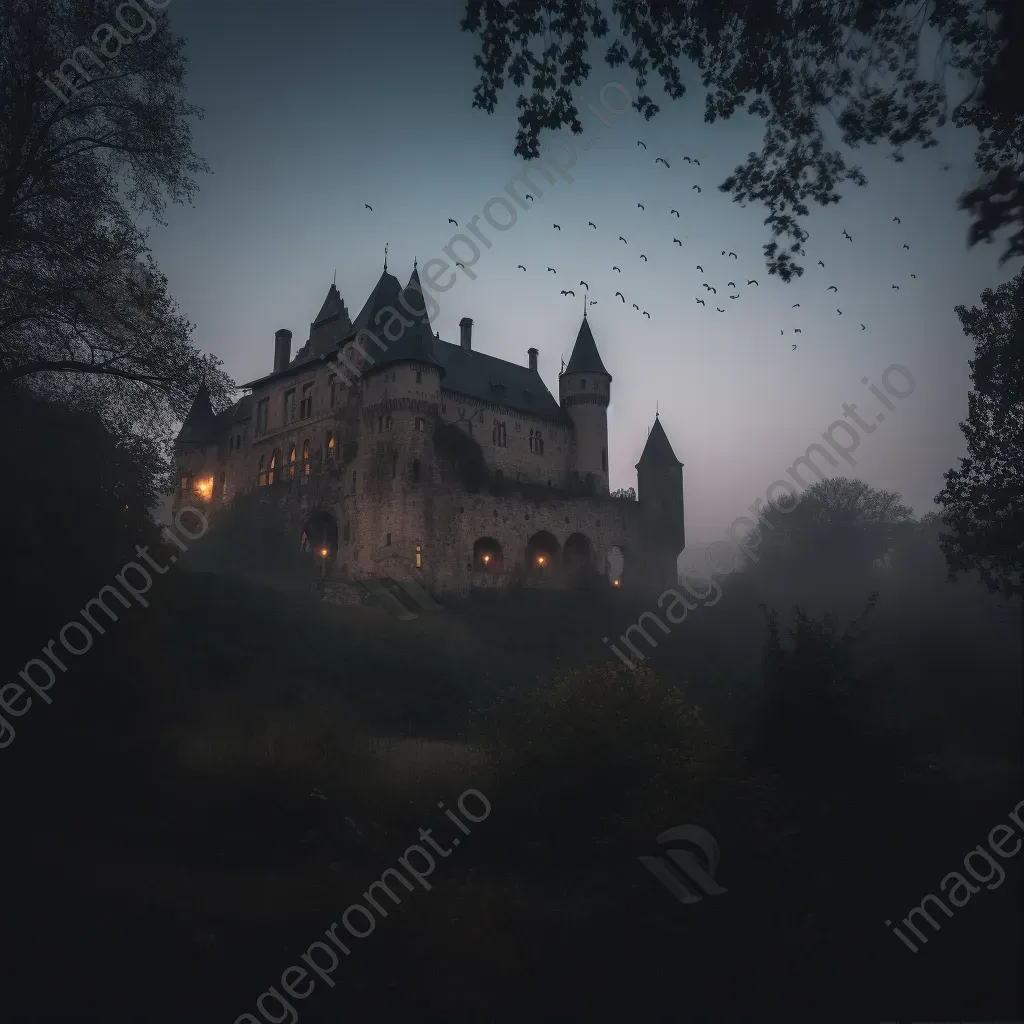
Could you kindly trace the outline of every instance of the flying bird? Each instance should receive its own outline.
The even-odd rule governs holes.
[[[571,295],[575,297],[575,292],[571,290],[562,290],[561,293],[563,295]]]
[[[842,315],[842,311],[837,309],[837,313],[840,315]]]
[[[696,300],[699,304],[703,305],[707,305],[703,299],[697,298]]]
[[[916,275],[914,274],[912,274],[910,275],[912,279],[916,279]]]
[[[370,210],[372,213],[373,208],[368,204],[364,204],[365,209]]]
[[[731,258],[738,259],[738,257],[736,253],[730,251],[728,254]]]
[[[588,222],[589,226],[590,226],[595,229],[597,228],[596,224],[595,224],[592,222]]]
[[[862,331],[866,330],[866,328],[864,324],[859,325],[861,326]]]
[[[717,311],[721,313],[724,313],[725,311],[724,309],[716,307]]]
[[[702,273],[704,273],[702,266],[698,265],[697,265],[696,269],[700,271]]]
[[[638,140],[638,146],[642,146],[645,150],[647,149],[646,145],[641,141]]]
[[[588,303],[590,306],[598,304],[596,299]]]
[[[640,258],[644,260],[644,261],[648,261],[646,256],[643,254],[642,253]]]
[[[755,280],[751,279],[753,280],[749,280],[745,283],[749,286],[754,285],[759,287],[759,283]]]
[[[903,249],[908,250],[910,250],[910,246],[909,245],[905,243],[903,246]]]
[[[644,310],[643,315],[650,319],[650,314],[646,311],[645,312]]]
[[[673,238],[673,243],[674,243],[681,246],[682,242],[678,239],[677,238]]]
[[[556,224],[553,224],[553,228],[558,230],[562,230],[561,229],[560,225]]]
[[[737,287],[736,283],[731,281],[727,283],[727,287]]]
[[[800,308],[800,304],[799,303],[795,303],[791,308]]]
[[[556,272],[555,268],[547,267],[547,271],[549,272],[556,273]]]
[[[693,162],[696,166],[700,166],[700,162],[698,159],[694,158]]]
[[[619,240],[623,241],[626,244],[628,244],[626,239],[622,236],[619,236]]]
[[[616,271],[621,273],[621,269],[614,265],[612,269]]]
[[[449,217],[448,222],[449,224],[453,224],[457,226],[458,226],[458,222],[454,219]]]
[[[702,191],[699,186],[695,184],[692,188],[692,190],[696,190],[699,194]]]
[[[706,283],[701,284],[706,290],[710,290],[711,286]]]
[[[666,168],[670,168],[670,166],[667,161],[662,158],[656,158],[656,163],[660,162],[664,164]]]
[[[620,298],[624,304],[626,302],[625,301],[624,297],[621,292],[616,291],[615,296]]]
[[[532,201],[534,201],[534,197],[530,194],[526,194],[525,198],[529,199]]]
[[[670,210],[670,213],[675,215],[678,219],[680,215],[678,211],[674,209]]]
[[[827,290],[837,292],[837,287],[833,285],[828,287]]]
[[[465,265],[458,261],[456,261],[456,265],[465,269]]]
[[[683,157],[684,162],[690,163],[692,162],[690,157],[686,156]]]
[[[794,333],[802,333],[802,329],[794,329]]]
[[[639,311],[639,309],[638,305],[634,304],[633,303],[633,308],[638,311]]]
[[[521,265],[517,265],[519,266],[517,267],[525,272],[526,270],[525,266]]]
[[[795,344],[792,345],[792,349],[794,352],[797,348],[797,345]]]
[[[724,250],[722,250],[721,253],[721,255],[726,255],[726,251]]]
[[[852,241],[852,235],[851,237],[848,233],[844,228],[843,232],[843,236],[848,240]]]
[[[729,298],[732,299],[737,299],[740,297],[738,293],[735,295],[730,295]]]
[[[898,216],[894,216],[893,221],[894,222],[898,224],[902,223],[901,222],[900,218]]]
[[[638,203],[637,205],[639,209],[644,210],[645,210],[645,208],[642,204]]]
[[[899,290],[899,286],[895,284],[894,283],[891,287],[891,289],[895,290]]]
[[[589,291],[589,286],[586,282],[581,280],[580,283],[579,281],[580,285],[586,287]]]
[[[717,290],[712,286],[709,286],[709,290],[713,293],[717,294]]]
[[[817,264],[823,268],[825,267],[825,265],[820,259]]]

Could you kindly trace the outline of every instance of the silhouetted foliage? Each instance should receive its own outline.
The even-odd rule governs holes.
[[[610,497],[630,500],[634,501],[637,500],[636,489],[631,486],[627,488],[620,488],[610,493]]]
[[[843,146],[888,142],[897,161],[906,145],[936,146],[934,131],[949,120],[981,133],[974,160],[987,180],[960,200],[974,219],[969,241],[989,240],[1003,226],[1015,229],[1003,259],[1024,254],[1024,110],[1018,82],[1023,35],[1019,5],[1010,0],[928,0],[916,6],[899,0],[735,0],[613,0],[620,33],[604,52],[609,67],[629,66],[639,94],[632,105],[649,121],[660,109],[646,90],[652,71],[661,78],[666,95],[677,100],[686,93],[680,61],[691,62],[705,89],[705,121],[711,123],[745,110],[765,121],[764,145],[719,186],[738,203],[758,201],[767,207],[773,240],[764,246],[768,270],[787,281],[804,273],[797,261],[809,236],[802,224],[812,202],[823,206],[839,202],[842,183],[867,184],[865,176],[826,135],[824,125],[837,125]],[[481,51],[474,60],[481,73],[472,104],[491,114],[507,81],[521,88],[529,79],[531,94],[518,96],[519,122],[515,152],[526,158],[538,157],[540,132],[570,127],[577,135],[582,129],[572,91],[588,78],[593,68],[586,58],[592,41],[608,36],[609,23],[598,0],[468,0],[461,27],[480,36]],[[958,72],[975,86],[951,111],[946,78]],[[926,26],[939,37],[935,61],[921,61],[919,51]]]
[[[968,456],[960,460],[960,467],[945,473],[946,485],[934,501],[942,506],[942,519],[952,530],[940,539],[953,579],[960,572],[976,570],[989,589],[1023,595],[1022,572],[1024,568],[1024,271],[1009,282],[982,293],[980,307],[955,307],[966,335],[975,341],[975,357],[970,363],[974,388],[968,395],[968,419],[960,425],[967,442]]]
[[[196,188],[193,175],[208,168],[192,151],[188,118],[202,113],[184,100],[184,40],[171,32],[166,12],[152,12],[153,25],[128,12],[141,34],[122,45],[115,31],[102,47],[93,37],[114,15],[105,0],[7,0],[0,23],[0,303],[0,390],[19,380],[52,397],[69,398],[89,388],[108,422],[123,431],[138,425],[167,438],[174,420],[184,418],[201,379],[208,383],[215,406],[224,404],[231,383],[215,359],[201,354],[191,341],[192,325],[181,316],[148,249],[139,216],[147,213],[160,223],[167,202],[190,201]],[[48,79],[65,93],[66,104],[45,84]],[[70,70],[73,54],[83,72]],[[55,78],[62,67],[69,86]],[[96,57],[90,60],[83,39]]]

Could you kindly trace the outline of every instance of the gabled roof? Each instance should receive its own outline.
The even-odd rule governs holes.
[[[176,439],[176,444],[193,443],[201,444],[216,443],[219,439],[221,430],[218,421],[212,409],[209,392],[204,381],[198,389],[189,412]]]
[[[601,359],[590,327],[586,316],[584,316],[570,359],[563,372],[568,373],[586,372],[603,374],[611,379]]]
[[[434,343],[435,350],[446,371],[442,386],[445,390],[465,395],[470,398],[503,405],[526,414],[561,423],[571,422],[547,388],[539,374],[529,368],[481,352],[465,349],[458,345],[438,339]]]
[[[635,468],[639,469],[642,466],[654,468],[666,466],[671,467],[679,467],[683,465],[676,457],[668,438],[661,424],[660,419],[656,416],[655,424],[651,430],[639,461]]]

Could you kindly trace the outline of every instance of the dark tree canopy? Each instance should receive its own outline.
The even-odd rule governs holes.
[[[971,362],[973,389],[968,396],[968,419],[960,425],[967,442],[968,456],[945,475],[946,485],[934,501],[942,507],[942,520],[951,530],[940,538],[951,573],[977,571],[988,588],[1009,594],[1024,595],[1024,345],[1024,270],[1011,281],[982,293],[980,307],[955,307],[966,335],[975,341],[975,357]]]
[[[53,397],[77,397],[87,391],[110,423],[166,436],[173,421],[184,417],[200,381],[205,378],[216,405],[224,404],[231,383],[215,359],[203,355],[191,342],[192,325],[180,315],[147,248],[146,231],[137,225],[147,215],[160,224],[167,202],[190,201],[196,188],[193,175],[208,168],[192,151],[189,118],[202,113],[184,101],[184,40],[172,34],[166,14],[142,4],[116,6],[104,0],[4,0],[0,35],[0,390],[20,382]]]
[[[841,148],[887,142],[897,161],[906,145],[936,146],[934,130],[949,121],[981,133],[975,159],[985,182],[961,197],[960,206],[972,215],[969,242],[990,241],[1000,228],[1012,228],[1003,259],[1024,255],[1024,91],[1018,87],[1024,48],[1024,21],[1019,0],[701,0],[611,0],[611,12],[620,29],[603,54],[607,65],[633,71],[638,94],[633,106],[649,121],[660,109],[647,89],[654,74],[672,100],[684,97],[687,77],[698,78],[705,91],[705,122],[712,123],[745,110],[765,122],[763,144],[718,187],[742,204],[757,202],[767,207],[772,240],[764,246],[768,271],[788,281],[801,274],[807,232],[802,223],[811,206],[838,203],[843,183],[867,184],[863,170],[848,164]],[[582,129],[572,92],[590,76],[589,47],[611,31],[599,0],[469,0],[461,28],[480,36],[481,50],[474,60],[481,73],[472,104],[492,114],[507,82],[530,91],[518,96],[519,122],[515,153],[527,158],[538,157],[540,132],[568,127],[578,134]],[[935,37],[938,51],[933,61],[918,59],[925,30]],[[952,106],[949,85],[958,79],[972,89]]]

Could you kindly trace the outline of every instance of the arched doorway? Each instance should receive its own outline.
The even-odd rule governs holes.
[[[618,545],[613,545],[607,550],[606,563],[606,572],[608,581],[610,585],[617,588],[621,587],[625,563],[625,558],[623,550]]]
[[[527,572],[532,576],[539,578],[550,578],[558,564],[560,547],[556,537],[547,531],[540,531],[532,536],[529,540],[526,548],[526,564]]]
[[[499,573],[503,572],[503,552],[500,543],[495,539],[488,537],[478,538],[473,547],[473,571],[482,572]]]
[[[335,558],[338,550],[338,527],[334,516],[323,510],[314,513],[307,522],[303,530],[300,545],[302,551],[309,552],[320,558],[330,561]]]
[[[587,537],[580,533],[573,533],[567,538],[563,552],[563,568],[568,582],[575,583],[580,583],[589,575],[592,569],[592,555],[590,542]]]

